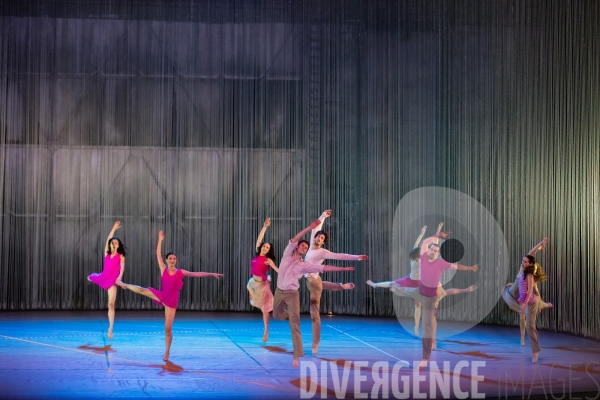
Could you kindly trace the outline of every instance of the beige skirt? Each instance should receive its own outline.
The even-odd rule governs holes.
[[[274,298],[270,288],[270,281],[256,281],[252,276],[248,282],[247,287],[250,297],[250,301],[251,305],[260,309],[263,313],[267,313],[273,310],[273,302]]]

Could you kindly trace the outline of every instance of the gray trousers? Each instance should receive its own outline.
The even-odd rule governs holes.
[[[422,325],[423,329],[422,344],[423,349],[422,356],[423,360],[429,360],[431,354],[432,344],[437,328],[437,321],[435,315],[435,310],[438,298],[426,296],[420,293],[419,288],[413,288],[393,286],[391,289],[394,294],[401,296],[410,297],[417,301],[421,302],[422,306]]]
[[[526,331],[529,338],[532,351],[533,354],[538,353],[541,349],[539,343],[539,338],[536,323],[538,315],[543,303],[538,296],[534,302],[528,304],[526,312]]]
[[[297,290],[282,290],[277,287],[274,298],[273,313],[273,318],[283,320],[289,320],[294,350],[294,358],[298,358],[304,356],[301,332],[300,331],[300,305],[299,294]]]
[[[320,343],[321,324],[320,313],[320,301],[323,289],[322,280],[319,276],[319,278],[307,278],[306,285],[310,293],[310,311],[312,323],[312,341],[315,345]]]

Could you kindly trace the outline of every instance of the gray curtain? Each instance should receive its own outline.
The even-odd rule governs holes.
[[[513,279],[522,255],[547,235],[551,244],[538,255],[549,279],[539,286],[545,299],[556,307],[541,314],[539,327],[599,338],[600,234],[599,186],[600,124],[600,7],[597,1],[364,0],[283,2],[227,0],[131,2],[127,1],[22,1],[0,5],[0,310],[106,308],[106,294],[84,278],[101,270],[104,241],[116,219],[124,225],[118,233],[128,248],[125,282],[157,287],[160,281],[154,255],[158,229],[166,230],[165,250],[176,251],[181,269],[223,272],[226,279],[186,279],[179,309],[200,310],[251,310],[245,288],[256,237],[266,216],[274,221],[265,238],[274,243],[279,258],[288,239],[330,207],[335,212],[325,225],[331,236],[329,250],[371,256],[352,273],[327,274],[328,280],[356,282],[356,290],[323,295],[322,311],[370,316],[395,315],[390,292],[367,288],[363,282],[395,279],[391,265],[394,210],[404,195],[419,187],[434,186],[460,190],[485,206],[503,229],[512,265],[507,281]],[[154,309],[152,301],[120,290],[117,309]],[[439,319],[466,320],[482,293],[474,292],[453,315],[441,308]],[[483,322],[515,325],[518,317],[500,302]],[[301,297],[304,311],[308,310],[308,295],[302,284]],[[401,315],[409,316],[412,304],[405,302]]]

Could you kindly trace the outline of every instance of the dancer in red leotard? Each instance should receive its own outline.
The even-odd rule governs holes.
[[[125,259],[126,253],[123,245],[120,239],[114,236],[115,231],[120,228],[120,222],[116,221],[105,243],[104,254],[105,254],[103,271],[100,274],[96,273],[89,275],[87,279],[106,290],[108,294],[108,317],[109,321],[108,336],[109,341],[113,338],[113,330],[115,311],[114,307],[117,293],[117,288],[115,282],[122,279],[125,265]]]
[[[175,253],[168,253],[166,257],[167,265],[163,262],[161,249],[164,238],[164,234],[162,230],[159,233],[157,247],[156,251],[157,259],[161,273],[161,290],[151,288],[146,288],[117,281],[117,285],[121,287],[143,295],[150,298],[156,303],[165,307],[165,339],[166,351],[163,360],[168,362],[172,338],[172,327],[178,303],[180,291],[183,286],[183,278],[187,276],[192,277],[201,277],[212,276],[218,279],[224,274],[197,272],[191,272],[181,269],[175,267],[177,259]]]

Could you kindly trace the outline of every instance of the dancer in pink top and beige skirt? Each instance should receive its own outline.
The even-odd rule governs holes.
[[[192,277],[204,277],[211,276],[219,279],[224,274],[199,272],[190,272],[186,270],[176,268],[177,257],[173,252],[166,255],[167,264],[163,262],[161,247],[164,239],[164,234],[162,230],[159,232],[156,253],[158,263],[161,273],[161,290],[151,288],[146,288],[117,281],[117,285],[121,287],[143,295],[150,298],[156,303],[165,307],[165,339],[166,351],[163,360],[168,362],[172,338],[172,327],[178,303],[180,291],[183,286],[183,278],[187,276]]]
[[[272,243],[262,243],[266,230],[270,225],[270,218],[267,218],[264,223],[256,242],[256,255],[251,264],[251,277],[248,282],[247,287],[249,294],[251,305],[260,309],[263,314],[264,332],[262,342],[268,341],[268,330],[270,315],[269,313],[273,310],[273,301],[274,297],[270,287],[270,281],[269,268],[273,268],[276,272],[280,271],[274,262],[274,248]]]
[[[117,293],[116,281],[121,281],[124,272],[126,252],[120,239],[114,236],[115,231],[120,228],[120,222],[116,221],[105,243],[104,254],[105,254],[103,271],[100,274],[96,273],[89,275],[87,279],[107,291],[108,295],[108,317],[109,321],[108,336],[109,341],[113,338],[113,329],[115,313],[115,304]]]

